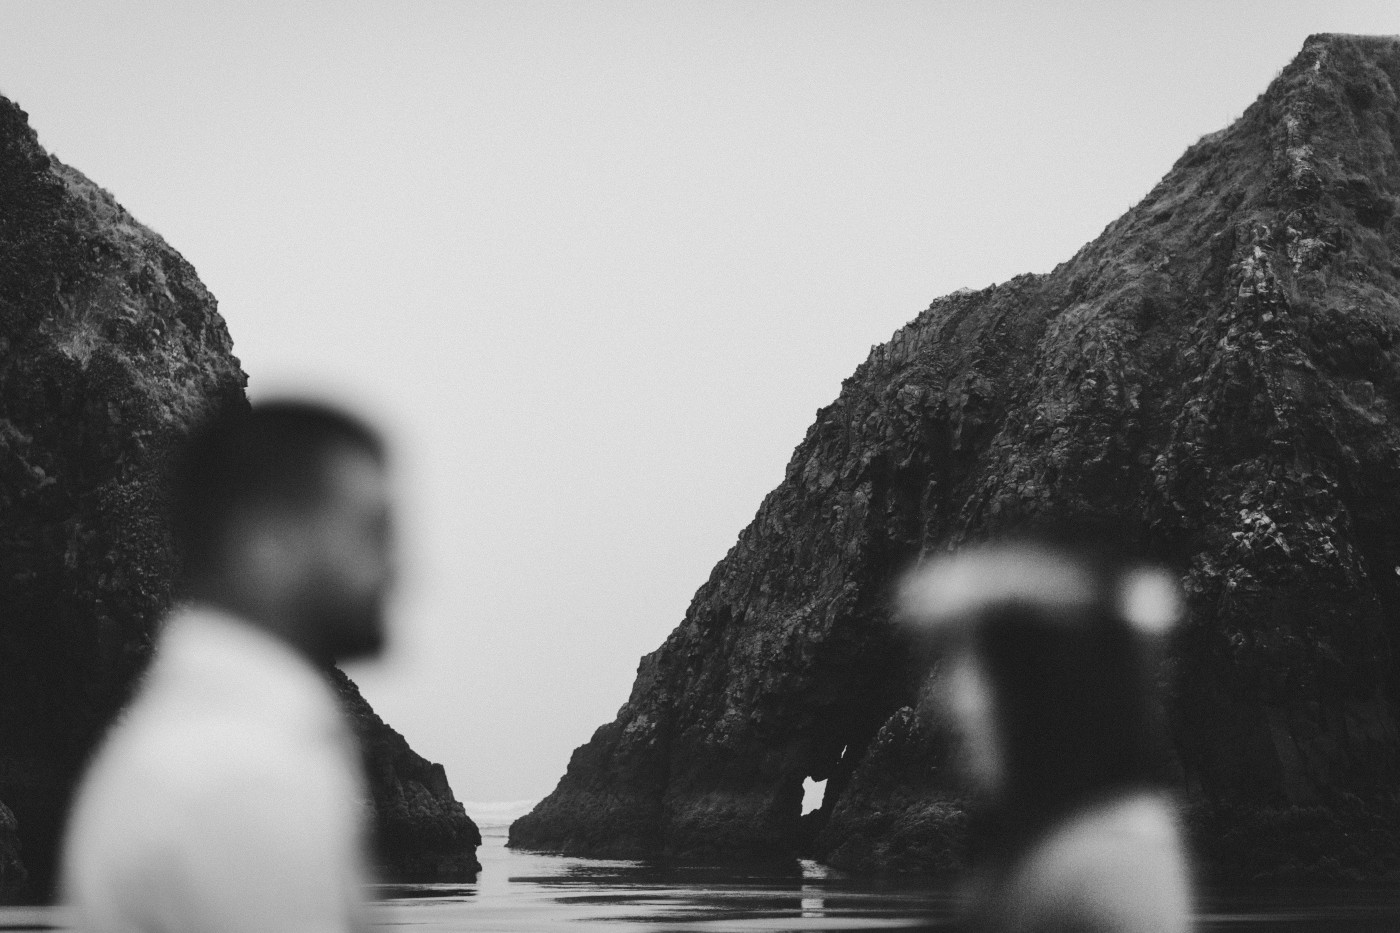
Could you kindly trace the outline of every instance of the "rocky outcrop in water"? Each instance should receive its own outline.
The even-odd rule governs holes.
[[[1400,612],[1400,39],[1317,35],[1233,126],[1197,141],[1144,199],[1055,271],[940,299],[870,354],[812,426],[776,488],[697,594],[680,626],[641,665],[628,703],[576,753],[554,793],[512,827],[511,845],[607,855],[667,854],[687,858],[789,857],[800,850],[854,868],[935,868],[956,862],[961,812],[939,765],[938,739],[913,715],[921,677],[890,618],[892,581],[912,562],[1036,517],[1115,522],[1134,546],[1180,569],[1191,611],[1165,672],[1179,770],[1199,848],[1215,872],[1237,876],[1370,874],[1395,866],[1399,850],[1396,620]],[[814,817],[799,819],[801,782],[828,778],[826,801]]]
[[[214,300],[185,259],[86,177],[43,152],[21,109],[0,97],[0,802],[0,884],[0,892],[18,878],[14,840],[32,881],[25,896],[41,896],[52,879],[56,843],[71,786],[90,750],[150,655],[153,625],[169,605],[176,560],[162,515],[164,466],[173,440],[213,405],[242,404],[245,379]],[[345,699],[367,738],[386,861],[393,872],[419,878],[458,877],[474,866],[475,827],[455,800],[440,769],[421,760],[373,714],[346,681]]]
[[[443,766],[426,760],[411,749],[403,736],[383,722],[363,698],[354,683],[337,669],[331,670],[332,679],[340,693],[363,752],[375,814],[374,830],[379,876],[384,881],[410,882],[463,880],[474,876],[482,868],[475,854],[482,841],[479,830],[452,793]]]

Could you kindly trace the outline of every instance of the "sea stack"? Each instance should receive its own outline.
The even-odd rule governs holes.
[[[1054,271],[940,299],[868,356],[812,425],[785,472],[660,649],[643,658],[628,702],[576,752],[555,791],[511,829],[511,845],[594,855],[720,858],[813,856],[858,869],[933,869],[956,864],[962,813],[943,776],[937,737],[913,713],[921,676],[891,619],[892,584],[910,564],[1036,517],[1113,521],[1133,544],[1180,570],[1190,609],[1164,672],[1179,776],[1198,852],[1217,877],[1356,876],[1392,869],[1400,855],[1397,621],[1400,617],[1400,43],[1398,38],[1316,35],[1233,125],[1197,141],[1142,201]],[[812,818],[799,818],[802,781],[828,779],[824,805]]]
[[[21,108],[0,96],[0,897],[42,898],[52,882],[58,836],[69,795],[88,754],[150,656],[154,627],[170,603],[176,560],[162,512],[165,465],[173,443],[210,405],[242,403],[246,380],[213,297],[181,255],[122,208],[109,193],[44,151]],[[347,679],[332,671],[366,748],[385,873],[415,880],[459,880],[476,870],[477,829],[453,796],[440,767],[425,761],[375,715]]]

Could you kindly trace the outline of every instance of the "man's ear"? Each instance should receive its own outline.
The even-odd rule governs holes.
[[[287,520],[283,517],[261,512],[248,515],[239,524],[238,535],[242,542],[242,571],[253,575],[255,584],[282,590],[289,581],[301,574],[305,552],[304,544],[298,524]]]

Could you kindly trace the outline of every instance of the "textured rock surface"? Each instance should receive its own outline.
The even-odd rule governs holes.
[[[376,849],[380,855],[379,874],[384,881],[459,880],[473,876],[482,868],[474,853],[481,842],[480,831],[453,795],[442,765],[429,762],[410,748],[403,736],[382,721],[363,698],[355,685],[340,670],[332,670],[333,680],[341,693],[361,743],[375,812]]]
[[[668,853],[687,857],[815,854],[852,867],[939,867],[956,846],[958,810],[937,780],[937,743],[902,709],[917,702],[909,654],[889,622],[890,584],[910,562],[1035,515],[1115,520],[1137,545],[1182,569],[1191,612],[1169,664],[1174,740],[1201,847],[1224,874],[1376,872],[1396,860],[1394,788],[1400,771],[1394,630],[1400,606],[1400,403],[1400,39],[1317,35],[1233,126],[1197,141],[1145,199],[1054,271],[940,299],[871,354],[817,418],[773,491],[660,649],[643,659],[630,699],[575,755],[554,793],[512,827],[512,845],[608,854]],[[1283,854],[1290,843],[1333,817],[1353,852],[1323,852],[1306,864]],[[800,783],[807,776],[831,779],[818,817],[799,820]]]
[[[175,559],[161,514],[163,468],[171,443],[208,405],[241,402],[245,379],[214,301],[186,260],[84,176],[43,152],[19,107],[0,97],[0,608],[0,797],[14,813],[35,897],[50,883],[61,818],[76,773],[149,655],[154,624],[169,603]],[[399,802],[379,815],[403,867],[470,864],[476,831],[441,779],[424,779],[426,765],[375,717],[371,759],[377,765],[376,800]],[[433,813],[444,822],[424,835],[426,849],[413,851],[408,842]],[[0,828],[0,879],[4,879],[6,839]],[[353,690],[346,702],[372,716]]]
[[[27,871],[20,860],[20,847],[17,822],[13,814],[4,804],[0,802],[0,899],[18,895],[24,888],[27,881]]]
[[[945,763],[938,737],[912,707],[903,707],[888,720],[861,757],[844,792],[834,801],[825,820],[821,812],[807,818],[817,833],[815,844],[808,842],[808,849],[821,852],[826,861],[857,871],[876,872],[913,866],[938,874],[955,872],[962,864],[966,845],[966,813],[955,796],[929,792],[947,784],[941,778]]]

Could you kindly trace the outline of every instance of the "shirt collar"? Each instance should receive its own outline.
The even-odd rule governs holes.
[[[148,687],[156,691],[168,686],[178,689],[187,701],[284,717],[311,725],[344,724],[337,696],[324,674],[286,641],[230,611],[202,603],[182,605],[171,613],[159,638]]]

